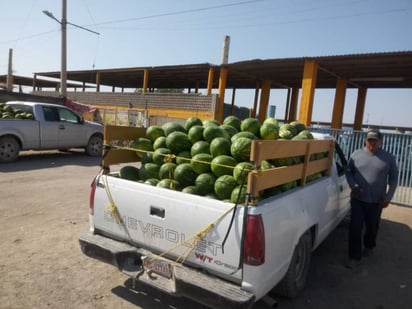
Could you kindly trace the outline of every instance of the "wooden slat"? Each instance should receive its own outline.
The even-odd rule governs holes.
[[[303,164],[299,164],[297,165],[280,167],[257,172],[253,172],[249,173],[248,178],[248,192],[252,194],[252,196],[258,196],[259,192],[265,189],[287,183],[301,178]]]
[[[146,137],[146,129],[137,127],[116,126],[112,125],[105,125],[104,130],[104,143],[109,146],[108,150],[105,150],[103,156],[102,165],[108,173],[109,169],[109,165],[124,163],[133,162],[139,162],[140,160],[136,152],[132,150],[122,149],[118,149],[110,148],[111,142],[116,141],[122,141],[133,140],[139,137]]]
[[[146,132],[146,128],[135,127],[119,126],[109,125],[105,125],[104,130],[104,135],[105,143],[109,145],[111,141],[118,140],[132,140],[139,137],[145,137]]]
[[[256,140],[252,142],[251,156],[250,160],[255,162],[256,166],[260,166],[262,160],[290,157],[304,157],[304,162],[296,165],[279,167],[261,171],[255,171],[248,174],[248,191],[253,197],[257,197],[260,191],[268,188],[278,186],[298,179],[301,186],[306,185],[306,176],[321,172],[329,173],[333,157],[334,140],[313,140],[291,141],[278,141],[280,140],[266,141]],[[311,160],[311,155],[328,152],[328,157],[317,160]]]
[[[105,155],[103,160],[102,163],[104,167],[109,167],[110,165],[123,163],[132,162],[138,162],[141,160],[140,159],[137,155],[137,153],[129,150],[121,149],[111,149]]]
[[[290,157],[297,156],[304,156],[307,152],[307,143],[311,144],[310,150],[309,154],[324,152],[330,151],[333,140],[253,140],[251,147],[251,155],[250,160],[254,162],[261,162],[262,160],[271,159]]]

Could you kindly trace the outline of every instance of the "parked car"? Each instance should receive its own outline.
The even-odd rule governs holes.
[[[82,117],[72,110],[66,107],[59,105],[35,102],[12,101],[0,104],[0,163],[11,162],[17,159],[21,150],[35,150],[58,149],[66,150],[72,148],[84,148],[87,154],[91,156],[100,156],[102,152],[103,142],[103,127],[101,124],[85,121]]]

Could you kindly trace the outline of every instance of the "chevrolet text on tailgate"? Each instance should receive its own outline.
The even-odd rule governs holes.
[[[123,177],[119,171],[110,171],[120,163],[140,162],[146,151],[127,147],[127,142],[146,135],[146,129],[140,128],[105,126],[105,140],[106,148],[103,158],[102,171],[93,181],[90,197],[90,231],[81,235],[79,240],[83,253],[88,256],[113,265],[136,281],[149,285],[172,295],[186,297],[212,308],[236,307],[248,308],[272,290],[287,297],[296,297],[305,285],[310,265],[312,251],[321,243],[346,215],[349,209],[349,188],[344,175],[345,158],[332,137],[313,133],[314,140],[255,140],[251,141],[250,160],[252,168],[246,171],[247,179],[236,201],[220,200],[174,190],[172,181],[169,188],[131,180],[134,176]],[[297,158],[296,164],[278,167],[266,165],[267,161],[278,158]],[[277,190],[292,182],[299,185],[282,192]],[[133,168],[140,173],[138,164]],[[263,195],[268,190],[274,194]],[[178,159],[172,155],[168,158]]]

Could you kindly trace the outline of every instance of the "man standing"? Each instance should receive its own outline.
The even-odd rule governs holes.
[[[356,150],[351,156],[349,160],[346,172],[346,177],[351,189],[351,210],[349,234],[349,244],[348,248],[349,260],[347,266],[353,268],[360,264],[362,253],[362,234],[363,226],[365,226],[365,231],[363,235],[363,245],[365,249],[363,255],[371,255],[376,244],[376,240],[382,209],[388,206],[393,196],[397,186],[398,172],[395,157],[381,148],[382,144],[382,134],[377,130],[370,130],[367,134],[364,148]]]

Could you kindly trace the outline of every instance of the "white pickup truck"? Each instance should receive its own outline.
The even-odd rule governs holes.
[[[55,149],[84,148],[87,154],[93,156],[98,156],[102,154],[103,138],[103,127],[101,124],[84,121],[82,117],[70,109],[63,106],[45,103],[16,101],[11,101],[1,105],[2,116],[0,119],[0,163],[12,162],[17,159],[21,150],[38,150]],[[21,116],[17,119],[13,118],[13,114],[24,113],[33,117],[27,117],[23,120]]]
[[[120,178],[116,172],[108,170],[108,165],[132,160],[132,154],[127,155],[127,149],[114,149],[108,152],[103,162],[104,171],[97,176],[92,185],[90,200],[90,231],[81,235],[79,240],[82,251],[88,256],[113,265],[134,280],[159,289],[172,295],[186,297],[212,308],[249,308],[273,289],[286,297],[296,297],[305,285],[310,265],[312,251],[327,237],[345,216],[349,209],[349,188],[344,175],[345,158],[331,136],[314,134],[315,141],[253,141],[250,160],[256,163],[256,170],[249,172],[245,202],[241,205],[149,185]],[[305,156],[304,163],[265,170],[259,168],[261,160],[286,156]],[[287,182],[298,179],[300,187],[263,199],[255,199],[261,190]],[[306,176],[320,171],[323,177],[305,184]],[[329,153],[325,159],[313,160],[313,153]],[[119,139],[120,135],[111,137],[106,138]]]

